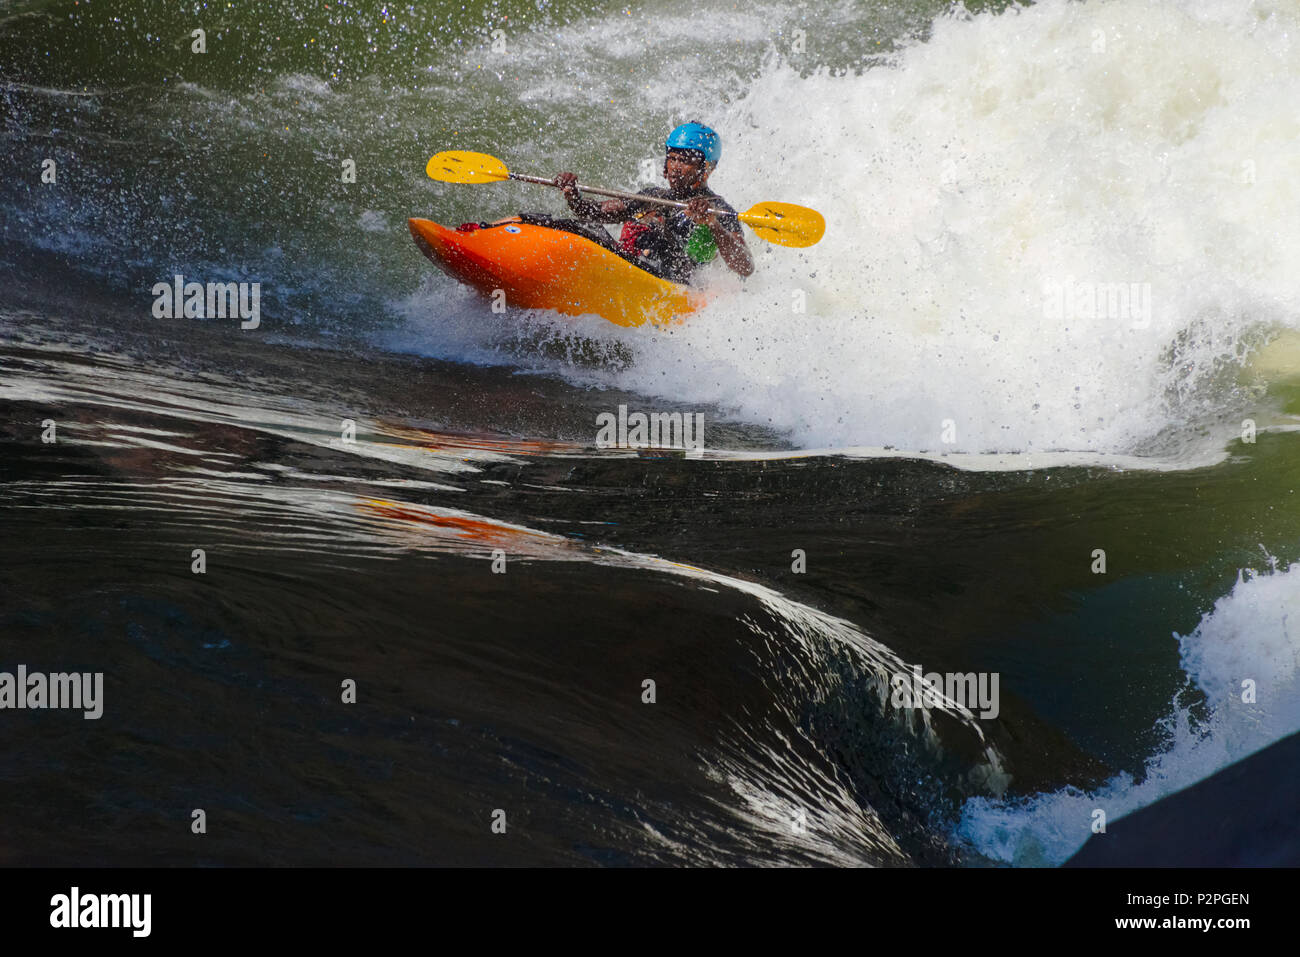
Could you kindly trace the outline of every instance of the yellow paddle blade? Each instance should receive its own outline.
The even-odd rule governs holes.
[[[467,184],[476,184],[501,181],[509,179],[509,171],[502,161],[490,155],[467,151],[445,151],[432,156],[426,166],[426,172],[429,177],[437,181]]]
[[[793,204],[777,202],[761,202],[739,215],[740,221],[753,228],[759,237],[775,244],[792,247],[804,247],[816,244],[822,237],[825,231],[825,221],[823,216],[815,210]]]

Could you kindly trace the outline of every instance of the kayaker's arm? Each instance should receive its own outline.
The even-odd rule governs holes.
[[[718,225],[710,224],[719,253],[723,259],[732,270],[742,276],[750,276],[754,270],[753,260],[742,235]]]
[[[554,183],[561,189],[570,208],[581,220],[600,223],[613,223],[622,222],[627,216],[629,203],[619,200],[614,200],[598,203],[582,198],[576,186],[577,175],[568,171],[555,176]]]
[[[734,232],[722,226],[715,214],[709,212],[709,200],[703,196],[691,200],[684,214],[694,222],[708,226],[712,233],[719,253],[728,267],[743,277],[751,275],[754,270],[754,263],[740,231]]]

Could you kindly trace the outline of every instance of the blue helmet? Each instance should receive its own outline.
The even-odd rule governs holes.
[[[667,149],[693,150],[701,153],[707,162],[717,164],[721,154],[721,139],[715,131],[697,122],[689,122],[675,128],[668,136],[665,145]]]

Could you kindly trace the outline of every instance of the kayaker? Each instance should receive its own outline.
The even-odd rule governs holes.
[[[618,199],[598,203],[582,198],[576,186],[577,178],[573,172],[560,172],[554,180],[579,220],[596,223],[624,223],[619,243],[625,253],[644,257],[657,265],[656,272],[674,281],[688,282],[694,270],[718,254],[733,272],[746,277],[755,269],[738,218],[710,213],[710,208],[736,212],[725,200],[706,186],[721,154],[720,138],[715,131],[694,121],[676,127],[666,139],[664,173],[669,188],[653,187],[642,190],[639,195],[689,202],[685,209]]]

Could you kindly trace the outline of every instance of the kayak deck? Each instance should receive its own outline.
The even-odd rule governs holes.
[[[507,304],[522,308],[552,309],[568,315],[596,314],[620,326],[671,323],[702,305],[704,297],[697,291],[650,274],[593,241],[572,232],[519,222],[481,227],[474,223],[452,230],[428,219],[410,218],[408,224],[415,243],[428,258],[452,276],[490,297],[501,291]]]

